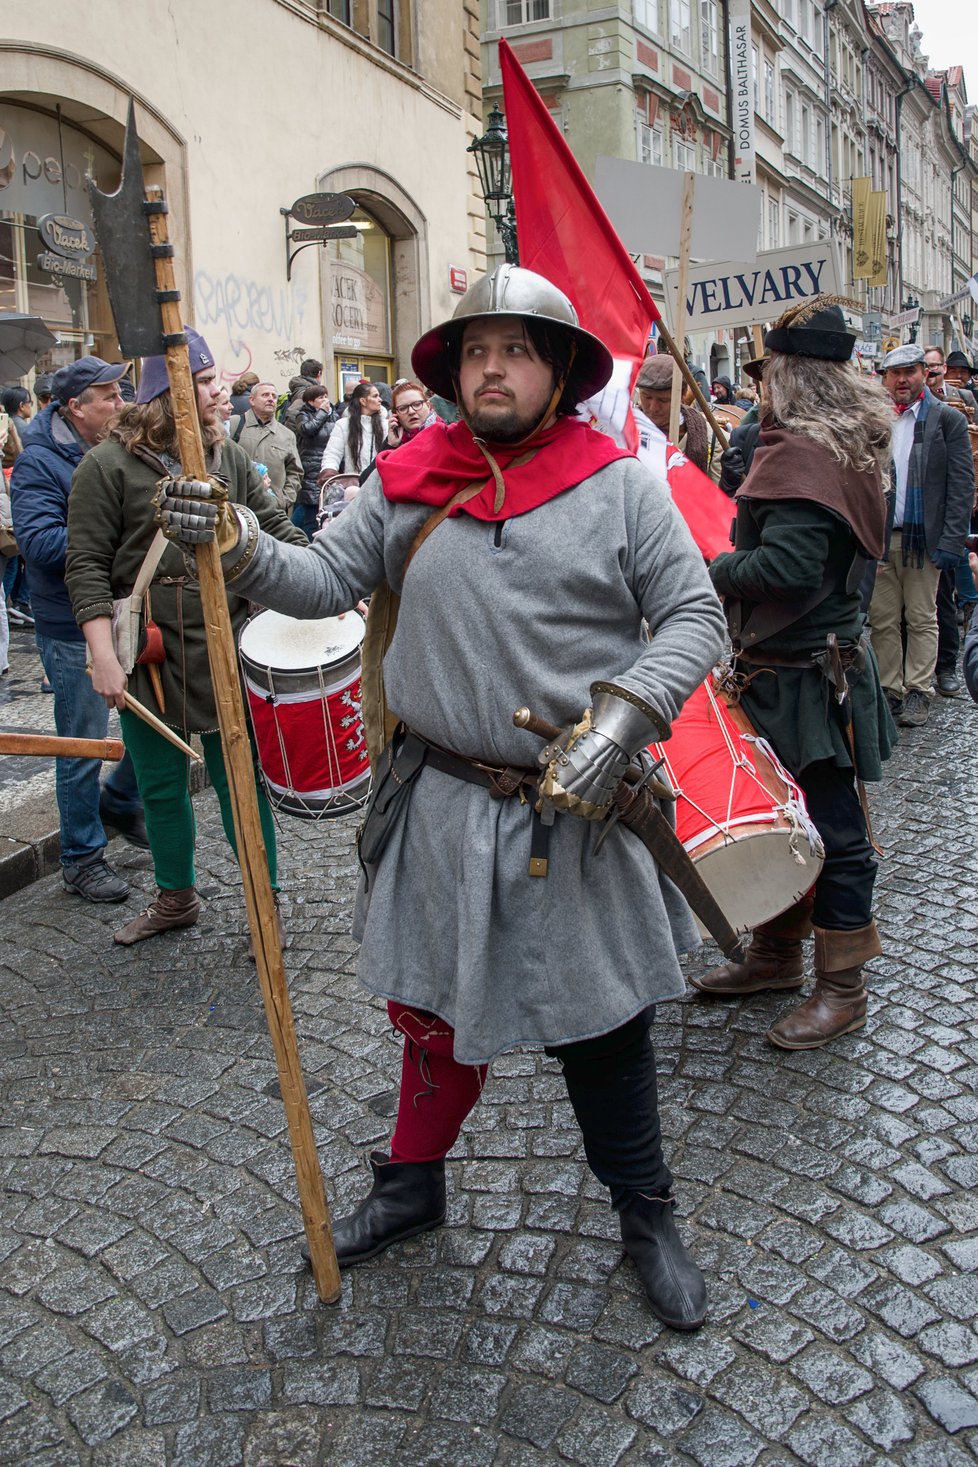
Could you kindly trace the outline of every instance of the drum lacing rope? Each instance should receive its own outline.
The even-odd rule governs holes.
[[[734,742],[726,721],[723,717],[713,688],[706,682],[706,691],[731,762],[732,770],[730,779],[725,825],[689,797],[677,779],[666,754],[665,769],[676,793],[722,837],[725,844],[733,843],[733,807],[738,769],[751,780],[769,802],[772,793],[758,775],[754,765]],[[805,858],[800,850],[799,836],[806,835],[812,856],[824,857],[822,841],[805,808],[801,790],[782,765],[768,742],[760,736],[745,734],[740,737],[740,743],[753,743],[771,762],[788,792],[787,801],[773,807],[790,826],[789,849],[796,864],[805,865]]]

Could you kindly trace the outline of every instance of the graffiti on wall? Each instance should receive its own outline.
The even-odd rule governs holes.
[[[272,343],[300,339],[304,336],[303,321],[309,302],[309,293],[301,281],[292,281],[292,287],[273,287],[237,273],[214,274],[201,268],[193,278],[196,325],[207,337],[223,381],[232,382],[249,370],[271,376],[274,361],[279,377],[286,378],[292,374],[292,367],[306,355],[302,347],[284,349]]]

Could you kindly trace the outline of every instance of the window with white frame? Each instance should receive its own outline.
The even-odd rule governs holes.
[[[811,0],[811,41],[813,49],[820,57],[823,53],[823,32],[822,17],[817,5]]]
[[[499,0],[498,11],[499,29],[551,19],[551,0]]]
[[[707,177],[726,178],[728,175],[726,164],[722,158],[719,157],[715,159],[709,158],[705,163],[703,171]]]
[[[801,105],[801,125],[800,156],[805,165],[810,166],[811,160],[810,154],[811,146],[811,114],[809,106]]]
[[[686,55],[691,55],[691,13],[690,0],[669,0],[670,26],[670,38],[673,44]]]
[[[684,172],[695,172],[696,166],[696,151],[695,144],[688,142],[676,135],[673,140],[673,167]]]
[[[789,210],[787,220],[787,241],[790,246],[798,242],[798,229],[799,223],[798,216]]]
[[[785,123],[784,134],[786,147],[790,153],[795,153],[797,144],[795,136],[796,116],[795,93],[789,89],[785,90]]]
[[[764,116],[772,125],[776,125],[775,68],[772,61],[765,59],[764,66]]]
[[[656,36],[661,34],[660,23],[660,0],[633,0],[633,18],[635,23]]]
[[[769,197],[768,204],[768,245],[770,249],[777,249],[780,245],[780,201]]]
[[[815,123],[815,156],[812,166],[816,172],[822,172],[824,168],[825,150],[825,126],[823,117],[817,116]]]
[[[715,75],[719,75],[719,44],[718,5],[717,0],[700,0],[702,63],[704,69]]]
[[[651,126],[639,116],[637,120],[637,160],[642,163],[657,166],[663,166],[664,161],[663,142],[663,133],[660,126]]]
[[[753,70],[753,95],[754,109],[755,113],[759,111],[759,89],[760,55],[759,49],[755,44],[752,48]]]

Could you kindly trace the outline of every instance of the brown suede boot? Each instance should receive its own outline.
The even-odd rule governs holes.
[[[883,952],[875,921],[857,930],[841,931],[815,928],[815,989],[810,998],[771,1028],[766,1037],[773,1045],[790,1050],[810,1049],[822,1046],[834,1038],[859,1029],[866,1023],[867,993],[862,974],[862,964]]]
[[[195,887],[176,890],[159,889],[156,899],[142,912],[125,926],[114,934],[114,941],[122,945],[132,945],[170,929],[190,927],[197,922],[201,906]]]
[[[755,929],[744,961],[725,964],[689,980],[693,987],[709,996],[733,996],[749,994],[767,989],[790,990],[801,987],[804,980],[801,942],[812,932],[811,915],[814,903],[813,895],[807,894],[791,908]]]

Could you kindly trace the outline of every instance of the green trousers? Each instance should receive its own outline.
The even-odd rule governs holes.
[[[183,890],[196,885],[194,864],[195,822],[188,781],[188,758],[134,714],[126,710],[120,712],[121,732],[135,769],[158,886],[168,890]],[[237,851],[227,778],[219,732],[201,735],[206,766],[219,803],[224,832],[237,857]],[[274,818],[256,769],[256,779],[260,820],[273,890],[277,890],[277,857]]]

